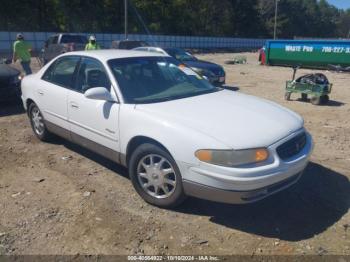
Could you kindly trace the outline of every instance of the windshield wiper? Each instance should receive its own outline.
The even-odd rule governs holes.
[[[164,97],[164,98],[148,99],[150,100],[136,101],[138,100],[134,101],[134,102],[138,104],[143,104],[156,103],[169,101],[174,99],[171,97]]]
[[[201,92],[186,94],[176,95],[162,98],[158,98],[141,101],[135,101],[136,103],[141,104],[157,103],[169,101],[185,98],[192,97],[205,94],[212,93],[214,92],[224,90],[219,88],[215,88],[210,90],[205,90]]]
[[[207,94],[215,92],[221,91],[224,89],[222,88],[216,87],[214,86],[213,88],[197,92],[193,93],[188,93],[175,95],[164,97],[153,98],[147,99],[146,97],[133,100],[133,103],[140,104],[144,104],[157,103],[169,101],[191,97]]]

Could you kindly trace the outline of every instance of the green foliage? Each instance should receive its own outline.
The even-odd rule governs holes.
[[[160,34],[203,36],[252,37],[273,37],[275,6],[275,0],[129,0],[129,32],[146,34],[148,29],[151,33]],[[122,33],[124,29],[124,0],[4,0],[1,5],[0,14],[0,31],[49,31]],[[340,10],[330,4],[325,0],[278,0],[277,34],[279,38],[307,37],[338,38],[349,37],[350,29],[350,10]]]

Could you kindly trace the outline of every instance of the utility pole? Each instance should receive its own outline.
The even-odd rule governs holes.
[[[280,0],[275,0],[275,12],[274,27],[274,39],[276,39],[277,29],[277,24],[278,8],[278,1]]]
[[[124,13],[125,18],[124,25],[125,23],[124,27],[125,25],[125,40],[129,39],[128,38],[128,4],[127,0],[124,0],[124,11],[125,15]]]

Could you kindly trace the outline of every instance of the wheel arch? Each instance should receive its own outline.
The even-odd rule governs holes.
[[[26,110],[28,115],[29,113],[29,107],[31,104],[35,104],[34,100],[33,100],[29,98],[26,100]]]
[[[139,135],[141,136],[136,136],[131,139],[128,144],[126,148],[126,156],[125,154],[126,160],[126,164],[127,168],[129,166],[129,162],[132,154],[134,152],[137,147],[143,144],[148,143],[156,145],[163,149],[173,157],[169,150],[161,143],[158,141],[152,138],[145,136],[143,136]]]

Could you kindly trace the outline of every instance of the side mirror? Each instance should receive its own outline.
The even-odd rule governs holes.
[[[111,94],[105,87],[93,87],[95,88],[91,88],[85,91],[84,95],[85,97],[90,99],[107,101],[112,102],[117,102],[116,100]]]

